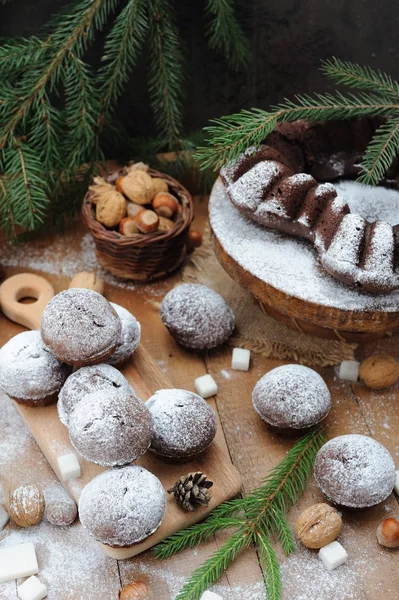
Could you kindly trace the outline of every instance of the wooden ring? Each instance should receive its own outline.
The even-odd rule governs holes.
[[[22,273],[10,277],[3,282],[0,286],[0,306],[6,317],[13,321],[30,329],[40,329],[41,319],[44,308],[53,297],[55,293],[53,287],[45,278],[35,274],[29,273]],[[24,304],[19,301],[25,297],[31,297],[37,300],[31,304]]]

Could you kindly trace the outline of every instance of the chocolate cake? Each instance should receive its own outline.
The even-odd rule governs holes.
[[[357,214],[352,214],[345,199],[340,197],[332,184],[325,181],[356,175],[359,171],[358,163],[376,124],[370,120],[317,124],[295,123],[282,125],[257,149],[253,147],[247,149],[238,159],[221,170],[221,176],[232,203],[250,219],[261,225],[288,234],[305,238],[313,243],[324,269],[335,278],[349,285],[356,286],[367,292],[389,292],[399,288],[399,225],[393,226],[383,221],[370,222]]]

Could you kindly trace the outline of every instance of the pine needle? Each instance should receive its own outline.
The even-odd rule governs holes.
[[[206,33],[210,48],[224,54],[229,64],[236,69],[243,66],[248,62],[249,56],[248,42],[244,35],[241,27],[236,18],[233,3],[229,0],[207,0],[205,7],[205,13],[208,18],[208,22],[206,28]]]
[[[162,559],[167,558],[186,548],[190,548],[208,539],[218,531],[229,528],[236,529],[226,544],[216,551],[208,561],[193,573],[177,596],[176,600],[196,600],[213,583],[218,580],[223,572],[242,549],[250,545],[254,540],[258,544],[261,562],[265,570],[266,587],[268,600],[281,600],[281,584],[279,566],[268,536],[276,532],[286,555],[295,550],[295,541],[286,517],[287,510],[299,499],[305,488],[307,479],[312,471],[315,457],[325,440],[323,430],[315,430],[298,441],[281,462],[269,474],[259,487],[243,497],[226,502],[212,511],[205,521],[174,534],[159,544],[154,550],[155,556]]]
[[[390,76],[380,71],[376,71],[367,66],[364,67],[352,62],[340,60],[334,57],[332,59],[323,61],[321,69],[324,74],[337,83],[343,84],[349,87],[376,92],[386,95],[395,99],[399,98],[399,84],[393,80]]]
[[[395,158],[399,153],[399,116],[388,120],[378,128],[370,143],[367,148],[361,164],[362,173],[358,180],[363,183],[368,184],[377,185],[386,173]]]

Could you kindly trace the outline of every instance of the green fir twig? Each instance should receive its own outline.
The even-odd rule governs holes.
[[[156,546],[154,553],[157,558],[165,559],[186,548],[190,548],[208,539],[218,531],[229,528],[236,529],[227,542],[222,546],[200,567],[191,575],[177,596],[175,600],[196,600],[218,579],[243,548],[255,543],[258,548],[260,561],[264,570],[267,600],[280,600],[282,587],[280,571],[276,555],[270,541],[270,535],[277,535],[287,555],[295,549],[295,542],[285,514],[303,493],[308,478],[312,471],[316,454],[325,441],[323,430],[316,429],[297,442],[277,467],[273,468],[260,487],[244,496],[224,503],[212,511],[204,522],[194,525],[171,536]]]
[[[235,16],[234,7],[230,0],[207,0],[205,7],[205,13],[208,18],[206,33],[208,39],[208,43],[210,48],[224,54],[232,67],[237,69],[247,63],[249,55],[248,43],[240,25]]]

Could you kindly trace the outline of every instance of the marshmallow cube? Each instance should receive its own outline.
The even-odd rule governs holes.
[[[48,592],[46,587],[36,576],[32,576],[18,587],[18,597],[22,600],[42,600],[46,597]]]
[[[359,371],[360,363],[356,361],[351,361],[342,361],[339,368],[339,378],[346,381],[357,382],[359,377]]]
[[[26,543],[13,546],[7,546],[0,549],[0,583],[23,577],[31,576],[37,573],[39,571],[35,548],[33,543]]]
[[[202,595],[200,599],[201,600],[223,600],[221,596],[213,592],[209,591],[205,591]]]
[[[250,350],[245,349],[241,348],[234,348],[232,354],[232,361],[231,365],[232,369],[237,370],[248,371],[250,362]]]
[[[334,541],[319,550],[319,557],[328,571],[331,571],[345,563],[347,561],[348,555],[346,551],[340,543],[336,541]]]
[[[215,395],[218,391],[218,387],[211,375],[208,374],[195,379],[194,383],[195,389],[199,395],[203,397],[204,399]]]
[[[394,489],[395,493],[399,495],[399,470],[397,471],[396,472],[396,479]]]
[[[64,482],[74,478],[79,478],[81,475],[81,468],[77,457],[75,453],[65,454],[66,455],[59,456],[57,460],[61,478]]]
[[[0,504],[0,530],[2,530],[8,522],[9,520],[9,516],[6,510]]]

